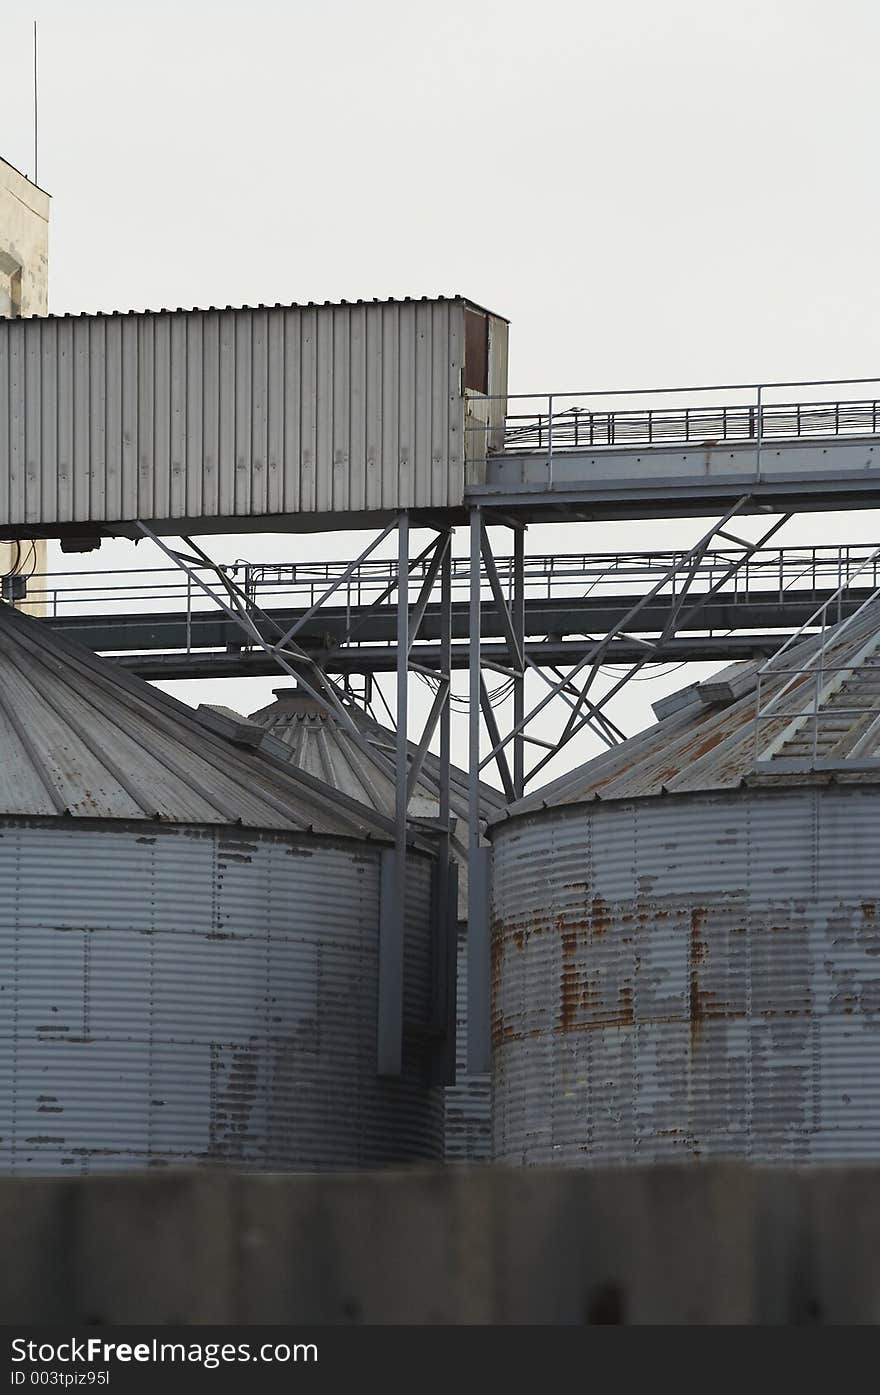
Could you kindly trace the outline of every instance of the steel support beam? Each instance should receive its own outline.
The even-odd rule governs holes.
[[[482,579],[481,552],[482,519],[479,508],[470,513],[470,609],[469,716],[469,769],[468,1004],[468,1070],[475,1073],[488,1071],[490,1061],[489,1018],[490,977],[489,968],[488,880],[487,850],[481,848],[481,836],[479,778],[480,758],[481,668],[480,660],[481,584]]]
[[[278,672],[278,665],[261,650],[237,653],[217,652],[169,654],[138,653],[116,656],[112,661],[150,681],[163,681],[270,676]],[[652,664],[735,661],[771,656],[789,636],[788,631],[710,636],[676,635],[657,647],[648,662]],[[395,673],[397,664],[397,645],[351,649],[314,651],[313,658],[329,674],[341,675]],[[596,641],[567,640],[527,644],[526,663],[531,672],[553,671],[556,666],[576,664]],[[631,665],[643,652],[637,641],[623,637],[616,639],[606,652],[605,661],[608,665]],[[442,670],[441,645],[417,646],[409,667],[436,675]],[[506,645],[483,645],[483,666],[512,676],[502,661],[507,655]],[[451,661],[453,672],[469,669],[470,645],[453,645]]]
[[[446,532],[441,571],[441,682],[446,682],[447,690],[439,721],[439,820],[442,831],[439,836],[438,876],[440,880],[440,914],[447,929],[446,939],[440,943],[435,981],[438,985],[437,1012],[440,1032],[434,1076],[437,1083],[453,1085],[456,1079],[457,1051],[457,961],[458,939],[458,865],[451,857],[451,813],[450,798],[451,728],[452,552],[452,530]]]
[[[513,555],[514,574],[512,616],[515,639],[521,658],[518,674],[514,681],[513,700],[513,722],[517,732],[513,745],[513,779],[516,798],[522,798],[525,787],[525,746],[521,726],[525,713],[525,675],[526,671],[525,652],[525,534],[523,529],[514,528],[513,533],[514,550]]]
[[[409,591],[409,518],[405,511],[398,516],[397,637],[397,674],[395,716],[397,736],[395,758],[395,835],[394,870],[390,902],[383,910],[379,945],[378,1031],[378,1074],[397,1078],[402,1072],[403,1023],[403,965],[406,916],[408,772],[408,659],[410,642]]]

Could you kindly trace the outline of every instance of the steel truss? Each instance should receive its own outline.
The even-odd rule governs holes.
[[[450,771],[451,767],[453,527],[435,527],[430,542],[413,557],[410,514],[403,510],[371,539],[360,555],[330,579],[318,598],[290,624],[282,625],[240,583],[187,536],[176,549],[141,522],[138,529],[238,626],[246,643],[334,712],[363,753],[395,781],[394,848],[384,857],[379,965],[378,1069],[383,1076],[401,1074],[403,1034],[403,954],[406,913],[407,855],[415,833],[433,838],[439,855],[434,908],[437,922],[433,1032],[436,1079],[449,1081],[454,1071],[454,966],[455,874],[451,858]],[[515,803],[548,764],[578,734],[587,729],[610,747],[625,738],[608,707],[647,663],[657,662],[675,638],[679,623],[710,602],[791,517],[778,517],[753,544],[728,531],[734,516],[755,507],[753,498],[745,494],[687,551],[670,555],[667,569],[608,631],[569,647],[577,657],[548,667],[530,656],[525,633],[526,562],[523,527],[512,517],[475,506],[469,516],[469,644],[468,701],[469,841],[468,983],[469,1069],[489,1069],[489,881],[480,775],[492,765],[508,802]],[[351,620],[337,650],[353,647],[371,614],[392,603],[396,613],[394,725],[394,754],[381,751],[366,738],[351,714],[351,698],[296,639],[385,539],[396,532],[397,558],[386,585]],[[438,747],[440,776],[438,818],[412,820],[409,807],[430,747]],[[435,694],[422,729],[413,735],[408,688],[411,673],[430,679]],[[692,594],[693,584],[716,538],[734,546],[707,589]],[[597,692],[600,671],[625,635],[633,658],[605,692]],[[430,668],[413,656],[429,604],[440,633]],[[661,633],[652,639],[638,637],[638,616],[661,596],[669,606]],[[500,674],[510,686],[512,722],[502,731],[500,713],[487,684],[486,673]],[[510,529],[514,546],[501,574],[488,530],[498,527]],[[527,708],[527,675],[535,673],[548,690]],[[489,610],[502,643],[484,644],[481,630]],[[556,701],[562,714],[554,736],[546,731],[548,708]]]
[[[791,517],[779,516],[754,544],[727,531],[731,519],[754,503],[746,494],[709,529],[689,551],[676,556],[667,571],[605,635],[585,643],[582,654],[568,669],[554,668],[552,677],[527,657],[523,636],[522,529],[513,523],[518,566],[509,603],[498,580],[483,511],[476,507],[470,513],[471,617],[469,736],[470,812],[469,874],[470,880],[468,962],[468,1057],[471,1070],[489,1069],[490,948],[489,944],[487,850],[481,846],[479,820],[479,775],[493,763],[510,803],[522,798],[528,783],[585,727],[610,746],[623,739],[623,734],[606,712],[607,706],[674,635],[686,607],[692,617]],[[595,695],[596,679],[612,645],[625,631],[630,635],[641,611],[662,593],[672,593],[668,616],[658,639],[639,639],[641,652],[605,693]],[[506,616],[504,627],[508,651],[508,664],[486,663],[480,641],[482,570],[486,571],[496,608]],[[502,737],[487,697],[483,673],[484,666],[506,673],[514,683],[514,715],[511,729]],[[714,538],[721,538],[742,549],[705,592],[690,601],[691,586]],[[535,735],[532,725],[557,697],[569,708],[560,733],[551,741]],[[549,689],[528,711],[524,711],[526,669],[539,675]],[[525,743],[545,750],[527,772],[525,768]],[[491,746],[481,758],[481,715]],[[508,747],[513,748],[513,766],[508,761]],[[490,516],[490,522],[510,522]]]
[[[379,953],[378,1074],[395,1077],[401,1075],[403,1039],[403,967],[406,908],[407,855],[412,835],[409,808],[430,745],[437,734],[440,750],[438,818],[434,821],[418,820],[418,833],[431,835],[438,853],[434,897],[435,949],[432,1036],[435,1040],[434,1077],[437,1083],[454,1082],[455,1038],[456,870],[451,859],[450,777],[451,759],[450,706],[451,682],[451,528],[444,526],[415,559],[410,557],[410,519],[404,511],[380,531],[302,616],[284,630],[232,577],[189,537],[181,537],[185,550],[173,547],[140,521],[137,528],[239,627],[250,645],[256,646],[303,689],[332,710],[367,758],[395,780],[394,850],[383,856]],[[395,528],[398,542],[397,573],[372,605],[381,606],[396,592],[397,629],[396,738],[393,762],[367,739],[352,717],[344,694],[296,639],[296,635]],[[409,744],[408,674],[421,668],[410,657],[431,596],[439,584],[443,615],[440,668],[430,671],[438,683],[435,699],[414,751]],[[411,604],[410,575],[420,563],[426,563],[420,589]],[[344,638],[350,641],[362,615]],[[204,577],[206,571],[216,579],[213,587]]]

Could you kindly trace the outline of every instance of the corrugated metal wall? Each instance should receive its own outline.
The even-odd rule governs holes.
[[[684,796],[573,806],[513,820],[495,830],[493,910],[493,1137],[497,1161],[572,1165],[710,1157],[796,1162],[880,1158],[880,885],[875,854],[880,838],[880,788],[862,785]]]
[[[456,1084],[445,1089],[446,1131],[445,1153],[447,1162],[463,1163],[486,1162],[491,1156],[490,1100],[491,1092],[489,1072],[467,1072],[467,925],[465,921],[459,925],[457,947],[456,1035]]]
[[[0,526],[98,524],[139,519],[147,521],[200,520],[204,532],[228,519],[343,513],[460,505],[464,489],[463,300],[422,301],[31,319],[0,322]],[[504,329],[503,387],[506,391],[506,323]],[[491,369],[496,386],[501,366]]]
[[[27,824],[0,823],[0,1040],[5,1058],[0,1080],[0,1170],[32,1173],[85,1172],[200,1162],[273,1170],[340,1169],[424,1160],[443,1156],[443,1091],[428,1088],[425,1026],[430,1020],[430,867],[425,859],[410,860],[405,975],[405,1072],[398,1082],[376,1077],[376,1031],[379,851],[354,843],[229,831]]]

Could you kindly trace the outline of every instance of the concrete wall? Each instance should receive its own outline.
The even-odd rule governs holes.
[[[49,196],[0,158],[0,317],[22,316],[44,316],[48,314],[48,258]],[[40,539],[32,552],[30,543],[23,544],[20,566],[27,574],[44,573],[46,569],[46,542]],[[14,544],[2,543],[0,547],[0,575],[8,573],[15,564],[16,554]],[[45,605],[25,602],[19,608],[42,614]]]
[[[761,1170],[735,1164],[573,1172],[488,1168],[324,1176],[263,1176],[210,1173],[0,1182],[0,1252],[15,1259],[0,1266],[0,1323],[147,1323],[443,1324],[767,1323],[821,1324],[880,1321],[880,1171],[876,1169]]]
[[[0,159],[0,315],[45,316],[48,312],[48,250],[49,196],[32,183],[4,160]]]

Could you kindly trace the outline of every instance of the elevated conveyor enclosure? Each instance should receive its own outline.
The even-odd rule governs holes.
[[[487,1068],[489,998],[488,865],[480,837],[479,772],[492,764],[511,804],[581,730],[615,746],[624,735],[604,709],[646,664],[673,657],[684,636],[722,624],[723,589],[798,510],[875,507],[880,489],[880,420],[877,379],[512,398],[507,385],[507,322],[466,298],[435,299],[0,320],[0,538],[59,537],[67,548],[90,547],[106,536],[147,536],[186,579],[187,594],[206,594],[233,628],[214,640],[300,682],[315,698],[340,703],[328,672],[348,672],[333,663],[369,625],[383,629],[381,666],[396,672],[395,849],[383,872],[388,883],[379,947],[377,1057],[380,1075],[401,1075],[403,922],[410,806],[425,756],[434,742],[442,771],[450,771],[452,678],[465,652],[468,671],[469,1028],[471,1069]],[[535,523],[663,516],[712,518],[712,526],[653,580],[649,590],[593,622],[536,618],[527,593],[524,526]],[[207,534],[369,528],[374,539],[297,614],[269,614],[192,539]],[[345,617],[330,654],[308,649],[316,623],[326,647],[328,607],[393,529],[398,555],[385,585],[359,615]],[[435,694],[420,737],[411,741],[407,683],[414,672],[430,680]],[[454,602],[453,532],[468,524],[467,608]],[[436,828],[440,867],[448,868],[452,812],[444,776]],[[707,585],[689,594],[704,558],[722,542],[735,553]],[[508,575],[500,573],[489,529],[508,527],[514,548]],[[496,695],[483,670],[509,684],[513,722],[499,728]],[[564,725],[551,742],[536,725],[550,702],[564,705]],[[754,541],[740,537],[735,520],[751,512],[774,515]],[[445,924],[452,898],[443,872],[438,889],[438,923]],[[630,672],[606,686],[602,666],[625,658]],[[536,623],[547,644],[533,660],[525,643]],[[526,700],[526,678],[535,672],[548,690]],[[411,541],[421,528],[436,534],[416,557]],[[182,623],[187,657],[194,640],[190,610]],[[778,624],[786,624],[783,602],[768,597]],[[184,550],[169,546],[162,535],[183,536]],[[572,624],[587,632],[565,648]]]
[[[12,536],[27,528],[50,536],[120,532],[139,519],[163,533],[237,531],[249,528],[354,526],[400,509],[443,510],[461,506],[466,484],[482,482],[485,460],[466,461],[466,443],[503,442],[507,362],[507,321],[458,298],[33,318],[0,323],[0,535]],[[484,429],[466,431],[466,417]]]

